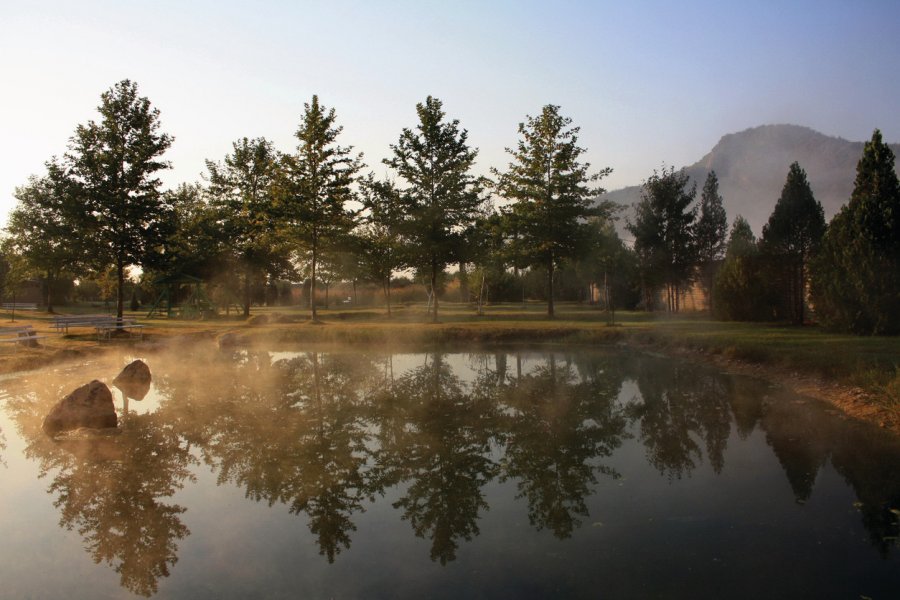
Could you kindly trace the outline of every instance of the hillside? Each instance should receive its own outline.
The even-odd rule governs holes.
[[[822,134],[809,128],[793,125],[764,125],[724,136],[707,155],[685,169],[697,186],[699,192],[710,170],[715,170],[730,223],[738,213],[747,219],[757,235],[761,234],[762,226],[768,219],[781,192],[790,164],[796,160],[805,169],[816,199],[822,203],[828,221],[848,199],[852,191],[857,162],[861,156],[864,144]],[[623,216],[628,219],[633,213],[630,207],[640,199],[640,186],[636,185],[609,192],[605,197],[628,207]],[[890,144],[896,155],[900,153],[900,144]]]

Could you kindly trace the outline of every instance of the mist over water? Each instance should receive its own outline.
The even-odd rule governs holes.
[[[153,385],[144,400],[126,399],[113,388],[121,426],[110,433],[78,432],[51,440],[40,431],[41,418],[60,397],[94,377],[108,383],[132,357],[117,356],[3,380],[0,416],[0,536],[0,597],[298,597],[732,597],[888,597],[899,588],[900,442],[892,435],[848,421],[829,409],[750,378],[730,376],[689,363],[610,349],[397,353],[330,348],[225,351],[197,345],[143,357],[153,371]]]

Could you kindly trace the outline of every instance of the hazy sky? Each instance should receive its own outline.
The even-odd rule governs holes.
[[[14,204],[13,189],[44,170],[44,161],[63,152],[76,125],[95,117],[100,94],[121,79],[130,78],[161,112],[162,128],[176,138],[167,156],[174,168],[163,176],[167,186],[200,179],[206,158],[221,160],[237,138],[266,136],[281,150],[291,150],[304,102],[316,93],[345,126],[342,142],[364,152],[367,165],[380,175],[387,171],[381,163],[403,127],[416,123],[415,104],[430,94],[442,99],[449,117],[458,118],[479,151],[479,170],[507,165],[504,148],[516,144],[516,124],[553,102],[581,128],[580,142],[593,166],[614,168],[603,186],[613,189],[642,182],[661,162],[678,167],[698,161],[724,134],[768,123],[795,123],[853,140],[865,140],[877,126],[891,143],[900,141],[900,7],[898,0],[689,2],[368,1],[275,2],[87,0],[56,2],[0,0],[0,223]]]

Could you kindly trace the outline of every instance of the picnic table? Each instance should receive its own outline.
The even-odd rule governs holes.
[[[22,326],[0,327],[0,343],[14,343],[27,346],[37,346],[37,340],[47,337],[43,335],[38,335],[31,325],[24,325]]]
[[[54,316],[51,325],[58,333],[64,333],[68,334],[69,327],[93,327],[98,323],[107,322],[116,318],[109,314],[87,314],[85,315],[58,315]]]
[[[4,310],[37,310],[37,303],[26,303],[6,302],[1,305]]]

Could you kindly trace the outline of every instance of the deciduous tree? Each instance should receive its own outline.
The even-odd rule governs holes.
[[[295,154],[283,156],[278,196],[279,212],[286,226],[287,235],[302,251],[308,261],[311,285],[310,315],[313,322],[317,321],[315,297],[317,268],[322,250],[329,246],[333,248],[343,238],[349,234],[355,223],[355,215],[345,204],[354,197],[351,189],[361,165],[361,156],[352,156],[352,147],[338,146],[337,139],[343,128],[336,124],[335,109],[323,107],[315,94],[310,103],[306,103],[303,118],[295,135],[299,141]]]
[[[270,142],[263,138],[249,139],[245,137],[233,143],[233,150],[221,164],[208,160],[210,204],[216,212],[215,217],[221,240],[226,245],[243,274],[243,313],[245,317],[249,316],[254,281],[265,273],[278,274],[289,269],[284,243],[280,236],[280,223],[274,207],[274,184],[277,167],[277,154]]]
[[[394,156],[384,160],[408,185],[400,190],[405,214],[404,226],[410,246],[414,251],[412,265],[429,274],[434,300],[431,319],[436,323],[438,316],[438,276],[448,264],[457,261],[464,238],[463,233],[477,218],[483,187],[482,181],[471,173],[478,151],[468,146],[468,131],[460,129],[458,120],[446,121],[441,100],[428,96],[425,102],[417,104],[418,124],[415,129],[404,128],[396,144],[390,146]]]
[[[538,117],[529,116],[517,127],[520,138],[516,149],[506,149],[513,159],[505,173],[493,170],[499,178],[498,189],[503,196],[516,202],[512,210],[517,214],[521,237],[527,252],[523,254],[528,264],[545,267],[547,271],[548,299],[547,314],[554,317],[554,271],[563,260],[574,258],[584,251],[589,236],[588,217],[607,214],[613,209],[610,203],[595,203],[596,197],[605,191],[591,185],[610,173],[612,169],[606,168],[592,174],[589,163],[580,163],[580,157],[586,150],[577,144],[580,127],[571,127],[572,120],[559,114],[559,106],[546,105]]]
[[[169,211],[159,190],[161,183],[156,174],[171,165],[160,158],[172,143],[174,138],[160,131],[159,109],[152,108],[148,98],[139,96],[137,83],[124,79],[102,94],[98,109],[101,119],[77,127],[65,156],[65,168],[83,204],[77,235],[88,242],[98,265],[114,265],[117,278],[117,316],[121,319],[124,303],[124,279],[127,266],[141,264],[149,248],[159,242],[161,226],[168,220]]]

